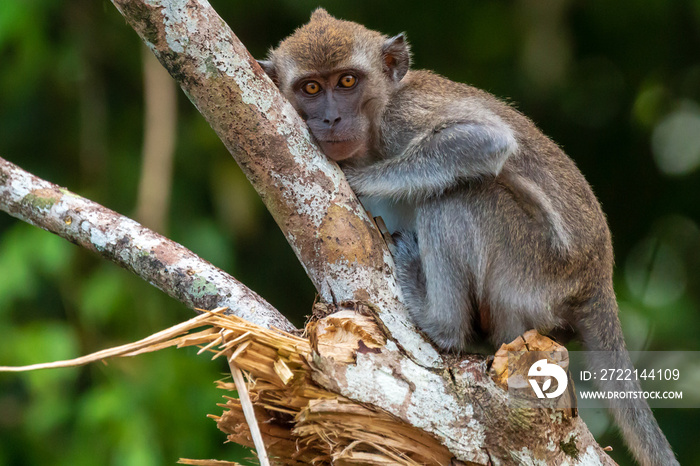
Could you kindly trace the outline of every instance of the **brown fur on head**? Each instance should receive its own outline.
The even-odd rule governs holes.
[[[393,80],[399,81],[408,70],[410,57],[408,47],[402,35],[391,38],[353,22],[340,20],[332,16],[323,8],[318,8],[312,13],[310,21],[281,42],[277,48],[269,50],[268,60],[259,62],[284,94],[288,95],[289,87],[298,77],[311,73],[324,73],[341,67],[359,69],[367,71],[378,70],[391,71]],[[393,67],[397,68],[394,75]]]
[[[326,155],[337,161],[366,156],[370,152],[372,144],[376,141],[383,112],[410,65],[410,54],[408,46],[402,34],[391,38],[353,22],[336,19],[320,8],[313,12],[310,21],[281,42],[278,47],[270,51],[268,60],[258,62],[306,122]],[[344,78],[349,85],[342,84]],[[307,91],[310,84],[312,92]]]

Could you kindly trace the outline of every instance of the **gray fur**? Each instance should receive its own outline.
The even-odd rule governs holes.
[[[417,77],[409,71],[407,79],[390,102],[382,122],[383,146],[364,159],[345,162],[343,166],[352,187],[374,205],[373,215],[380,215],[385,208],[392,223],[404,229],[397,235],[394,256],[406,304],[415,323],[443,350],[466,351],[477,332],[484,331],[494,346],[509,342],[533,327],[545,334],[573,329],[591,351],[615,351],[618,367],[628,367],[629,362],[617,316],[617,308],[612,287],[612,246],[605,218],[588,184],[570,159],[525,118],[510,107],[473,88],[456,86],[451,94],[430,97],[419,91],[427,85],[437,89],[444,78],[421,72]],[[619,402],[610,407],[636,459],[644,466],[677,465],[674,454],[645,403],[633,409]],[[462,112],[442,112],[443,99],[452,101],[451,107]],[[621,389],[640,389],[636,383],[630,383]],[[433,112],[426,110],[426,100],[432,100]],[[592,361],[593,371],[600,365]]]
[[[314,136],[333,151],[327,154],[341,164],[350,184],[374,216],[382,216],[395,237],[394,259],[406,306],[418,327],[441,349],[460,352],[468,349],[477,333],[484,333],[494,346],[509,342],[531,328],[546,334],[575,332],[589,350],[610,352],[606,361],[590,360],[594,371],[606,364],[630,365],[618,318],[612,283],[613,254],[609,229],[599,203],[575,164],[527,118],[486,92],[451,81],[429,72],[410,70],[410,51],[403,35],[389,38],[359,25],[336,19],[318,9],[309,23],[272,50],[264,68],[308,122]],[[635,457],[644,466],[671,466],[679,464],[646,403],[639,410],[616,404],[613,413]],[[324,101],[299,90],[309,78],[320,84]],[[349,73],[358,78],[357,86],[344,90],[336,85],[338,77]],[[321,121],[330,107],[339,111],[337,127]],[[357,141],[337,147],[332,141]],[[639,389],[635,383],[622,389]]]
[[[415,200],[434,196],[454,186],[462,180],[484,176],[492,177],[498,175],[507,158],[517,150],[517,144],[511,130],[505,124],[470,121],[446,122],[415,135],[395,157],[387,157],[370,164],[356,166],[348,165],[344,171],[353,189],[361,196],[388,198],[394,200]]]

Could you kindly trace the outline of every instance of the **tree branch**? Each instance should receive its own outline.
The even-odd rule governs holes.
[[[278,311],[254,292],[232,277],[182,246],[152,231],[132,220],[56,185],[41,179],[0,158],[0,209],[24,221],[56,234],[74,243],[92,251],[134,273],[161,290],[191,308],[212,309],[227,306],[233,314],[267,328],[275,327],[287,331],[293,330],[294,326]]]
[[[177,89],[175,84],[150,51],[142,46],[144,93],[144,137],[142,153],[142,163],[139,183],[135,218],[142,224],[167,235],[167,221],[170,203],[175,145],[177,134]]]
[[[426,366],[439,366],[441,358],[429,343],[417,333],[400,300],[391,256],[381,236],[350,188],[341,170],[320,152],[302,120],[227,25],[205,0],[113,0],[114,4],[170,73],[227,147],[261,197],[283,232],[324,302],[355,300],[369,301],[377,306],[382,323],[410,356]]]

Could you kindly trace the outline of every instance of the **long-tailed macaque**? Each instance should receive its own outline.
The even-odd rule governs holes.
[[[260,64],[302,116],[326,155],[340,164],[350,184],[370,212],[382,216],[396,241],[394,257],[405,302],[415,323],[440,349],[463,352],[477,334],[485,334],[494,346],[511,341],[531,328],[543,333],[570,332],[578,336],[588,350],[608,352],[610,356],[589,358],[593,371],[606,367],[631,368],[622,333],[612,282],[613,254],[610,234],[604,214],[588,183],[570,158],[526,117],[486,92],[422,70],[410,70],[410,49],[403,34],[391,38],[353,22],[338,20],[319,8],[306,24],[280,43]],[[647,405],[633,410],[617,401],[612,410],[630,448],[642,465],[667,466],[679,464]],[[640,390],[637,381],[619,382],[618,389]]]

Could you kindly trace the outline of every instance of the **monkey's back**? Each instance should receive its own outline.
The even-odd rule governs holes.
[[[394,96],[386,111],[383,124],[385,128],[403,128],[384,135],[386,156],[403,152],[426,127],[438,132],[448,124],[476,122],[496,118],[513,128],[518,148],[507,160],[497,176],[469,180],[444,192],[437,198],[426,199],[416,213],[416,230],[419,237],[433,237],[436,249],[441,244],[458,244],[451,237],[463,235],[464,251],[454,251],[454,261],[474,279],[472,297],[477,308],[498,314],[499,328],[489,329],[494,343],[508,341],[522,330],[536,328],[546,331],[564,324],[565,316],[571,316],[571,308],[591,299],[603,288],[609,291],[612,281],[612,249],[610,235],[603,212],[589,185],[572,160],[553,142],[537,129],[533,122],[509,105],[480,89],[454,82],[428,71],[410,71]],[[436,202],[443,203],[438,210],[430,205]],[[523,322],[530,326],[521,330]]]
[[[570,238],[568,250],[572,254],[588,254],[602,250],[611,256],[604,259],[612,264],[611,241],[606,220],[599,203],[590,186],[571,158],[556,144],[539,130],[532,121],[510,105],[483,90],[464,84],[455,82],[429,71],[413,70],[407,74],[387,108],[384,117],[384,126],[392,129],[391,133],[387,132],[384,138],[387,145],[384,150],[390,153],[400,153],[423,128],[431,126],[435,132],[445,125],[446,114],[448,123],[473,120],[478,121],[493,115],[514,129],[518,145],[517,152],[508,158],[500,174],[494,180],[480,179],[481,183],[497,183],[507,188],[516,204],[527,214],[532,215],[532,206],[527,204],[535,202],[540,209],[550,210],[559,215],[561,225],[556,226],[568,230],[561,235]],[[524,179],[530,185],[540,189],[523,196],[516,178]],[[404,131],[392,131],[401,127]]]

